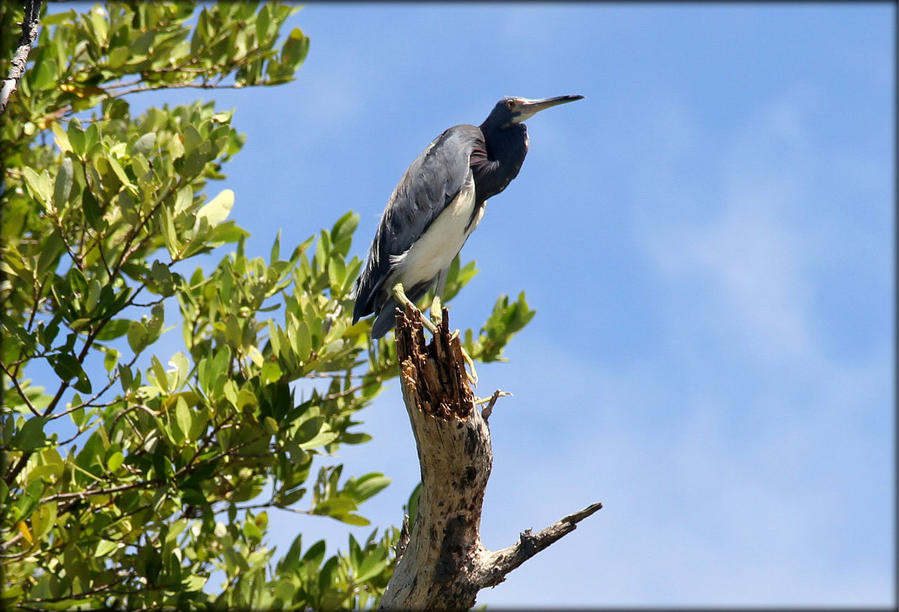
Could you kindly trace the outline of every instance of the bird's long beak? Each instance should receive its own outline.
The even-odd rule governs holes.
[[[536,113],[551,107],[579,100],[585,97],[581,95],[564,95],[549,98],[532,100],[530,99],[521,99],[516,109],[519,113],[511,120],[515,123],[519,123],[531,117]]]

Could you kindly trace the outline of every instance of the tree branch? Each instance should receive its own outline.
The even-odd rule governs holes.
[[[37,38],[39,28],[40,0],[24,0],[24,17],[21,25],[22,33],[12,60],[10,70],[0,89],[0,114],[4,113],[12,94],[17,88],[19,81],[24,74],[29,53]]]
[[[536,534],[525,531],[516,545],[494,552],[486,550],[480,540],[480,522],[482,506],[493,458],[488,424],[474,397],[466,372],[458,334],[450,334],[448,310],[444,309],[442,320],[430,344],[425,343],[420,313],[410,305],[403,311],[397,310],[396,338],[403,396],[416,441],[422,479],[418,510],[405,546],[398,548],[397,566],[380,604],[381,608],[426,609],[442,608],[467,609],[474,606],[479,589],[501,583],[508,573],[574,529],[579,522],[603,507],[597,503],[566,517]],[[487,403],[487,414],[502,392],[497,392]]]
[[[534,535],[529,528],[521,533],[519,540],[516,544],[495,552],[491,552],[486,555],[483,571],[479,579],[482,588],[495,586],[505,580],[505,576],[529,559],[569,533],[575,530],[579,522],[602,508],[602,503],[594,503],[578,512],[565,517]]]
[[[20,385],[16,377],[8,371],[6,367],[0,362],[0,369],[10,380],[14,386],[18,394],[25,404],[34,415],[35,416],[40,417],[41,416],[40,412],[36,409],[27,396],[25,390]]]

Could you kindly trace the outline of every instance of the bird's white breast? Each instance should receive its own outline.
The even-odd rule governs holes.
[[[417,284],[430,281],[451,264],[452,260],[461,249],[468,237],[478,224],[484,213],[483,207],[468,227],[475,204],[475,188],[473,178],[470,174],[459,193],[406,252],[398,256],[391,256],[391,263],[395,266],[394,281],[402,281],[408,289]]]

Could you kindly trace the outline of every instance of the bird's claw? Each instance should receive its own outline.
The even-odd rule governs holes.
[[[462,349],[463,358],[466,362],[471,373],[466,372],[466,376],[469,382],[476,388],[478,383],[478,377],[473,359],[470,357],[464,349]]]
[[[396,300],[404,306],[410,307],[420,314],[423,326],[429,330],[433,334],[437,333],[437,327],[430,321],[426,317],[405,294],[404,288],[402,283],[396,283],[392,289],[392,292]]]

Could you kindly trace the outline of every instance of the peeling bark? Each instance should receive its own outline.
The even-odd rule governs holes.
[[[11,62],[9,73],[0,86],[0,115],[4,112],[9,102],[11,95],[16,91],[19,81],[24,74],[26,68],[28,56],[37,38],[39,27],[40,0],[24,0],[24,18],[21,24],[22,32],[15,52]]]
[[[458,336],[449,333],[449,314],[444,307],[442,320],[431,342],[426,345],[419,312],[408,306],[404,311],[397,310],[396,338],[403,396],[417,446],[422,482],[418,513],[391,580],[381,603],[381,608],[430,609],[466,609],[474,606],[479,589],[501,583],[507,574],[548,546],[576,528],[577,523],[601,508],[599,502],[566,517],[536,534],[529,529],[522,533],[519,542],[498,551],[487,551],[481,543],[479,531],[482,506],[493,458],[489,428],[486,419],[493,402],[482,412],[478,410],[467,376]]]

